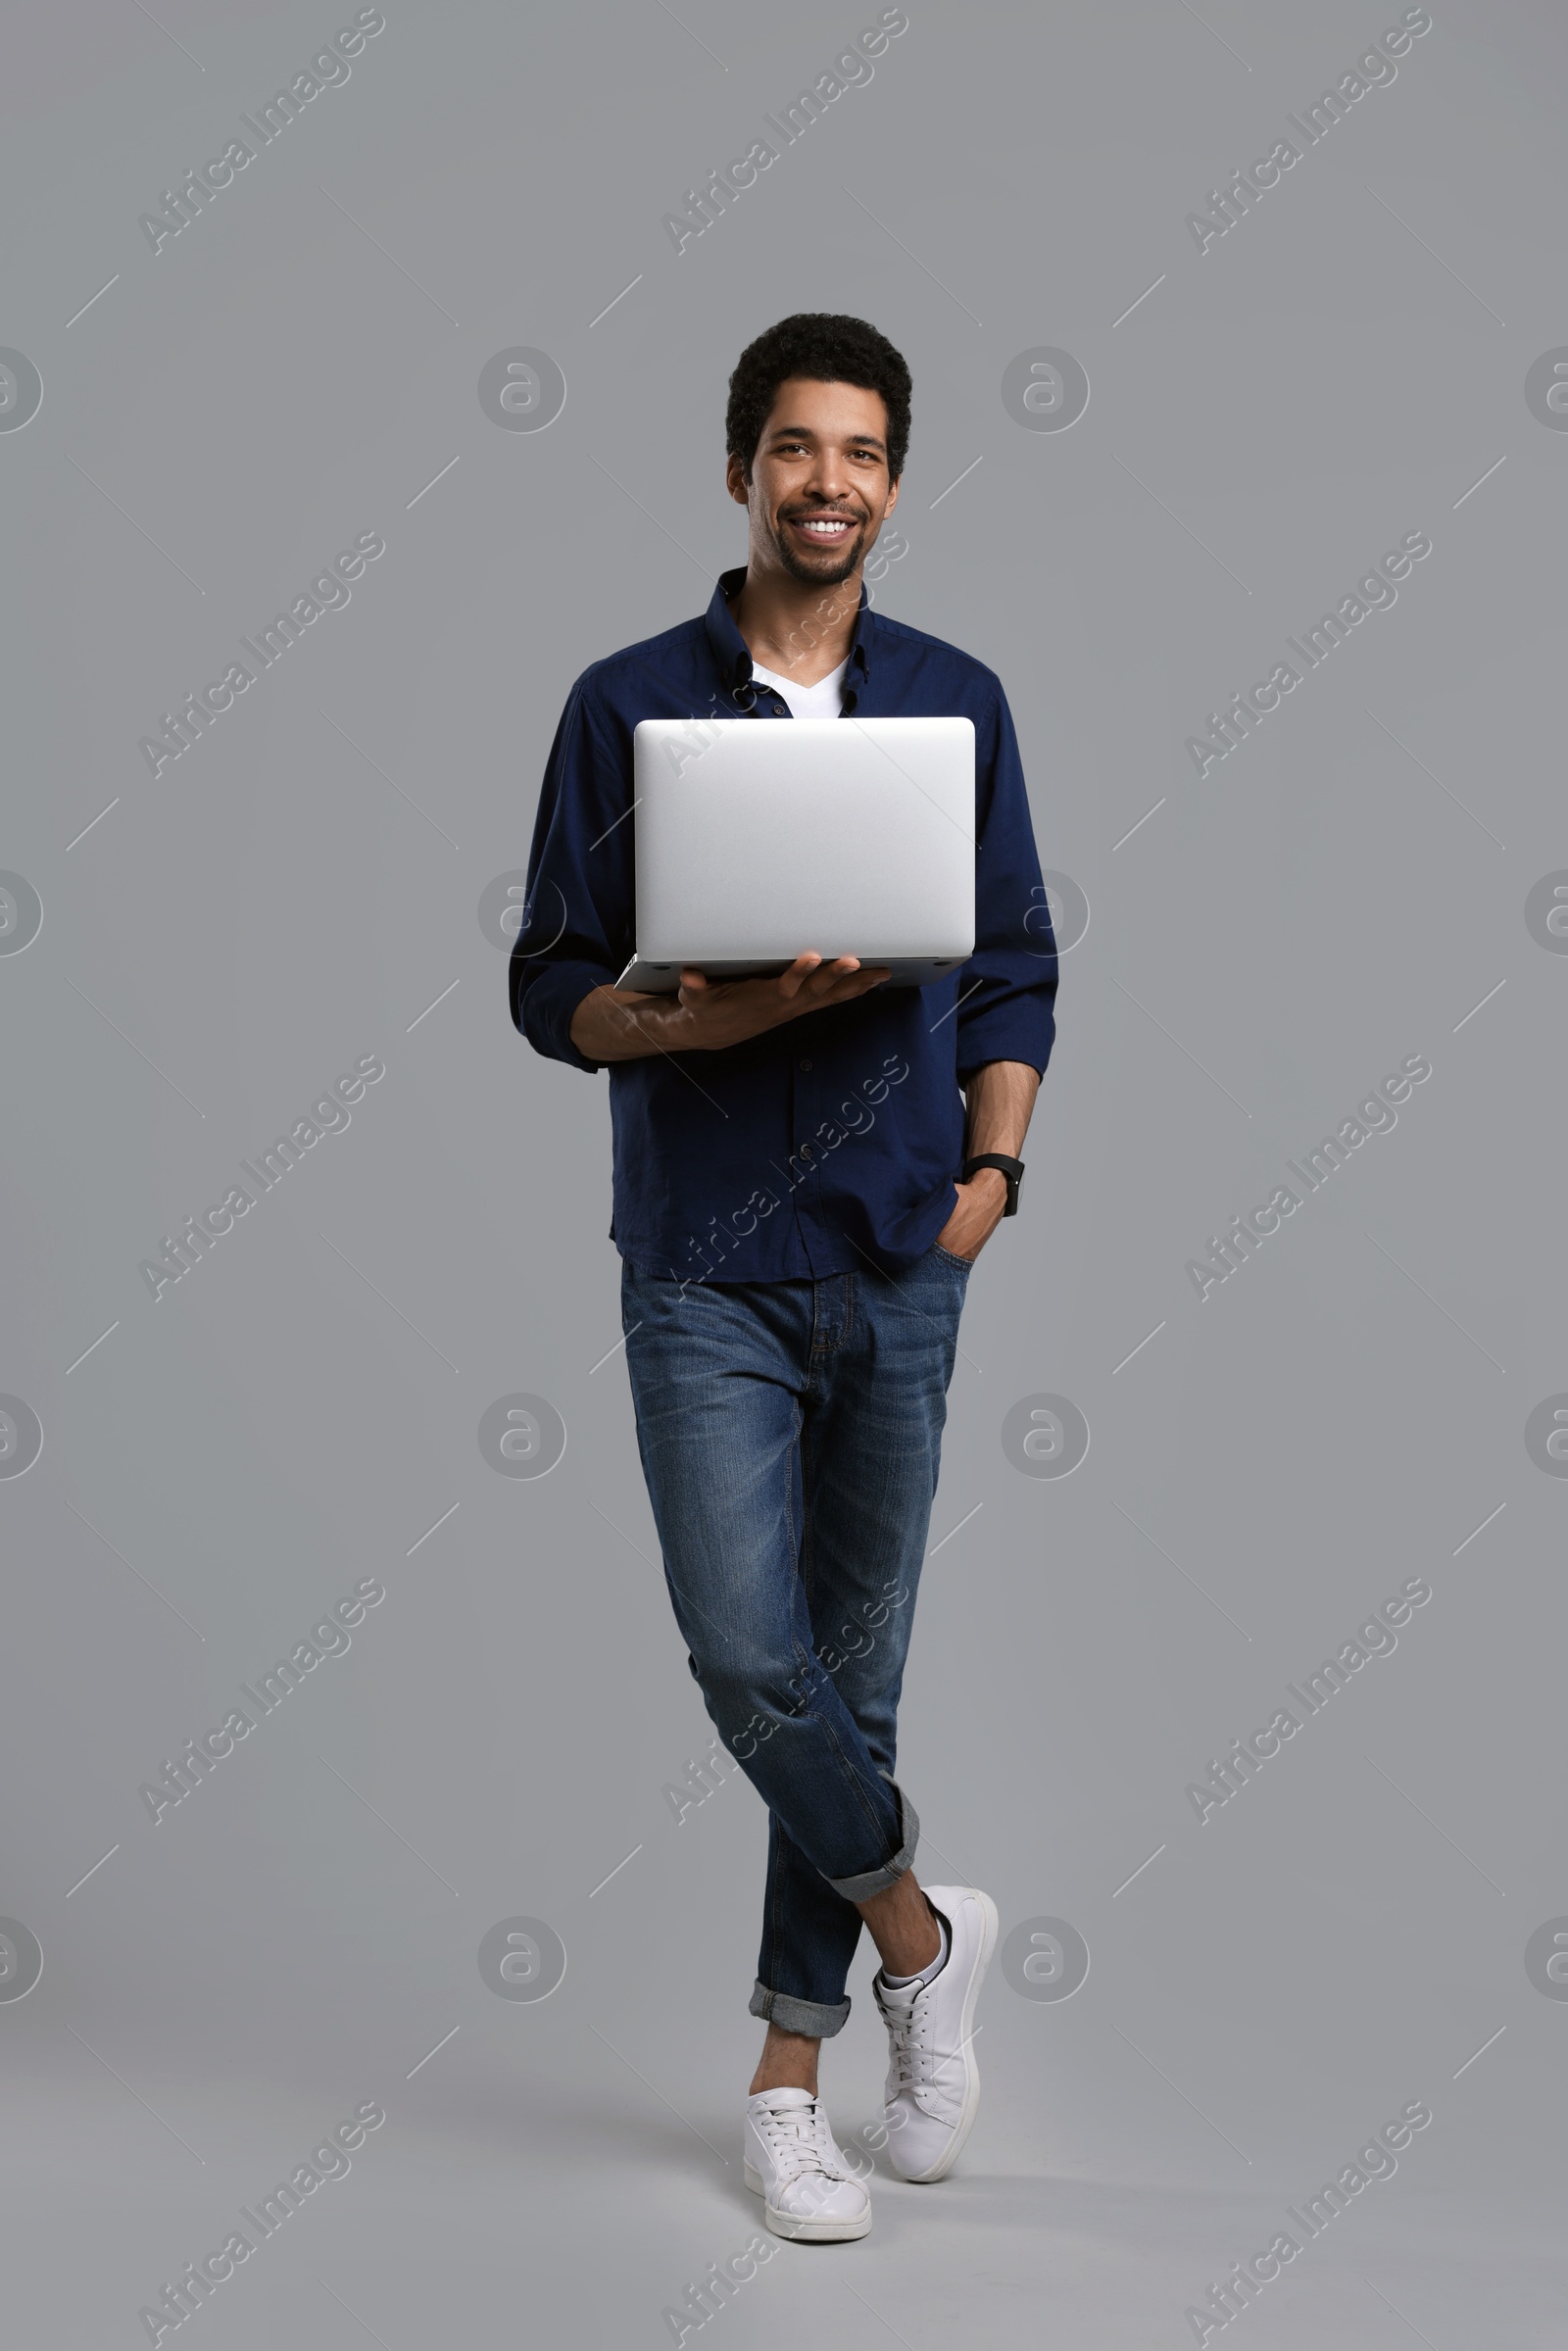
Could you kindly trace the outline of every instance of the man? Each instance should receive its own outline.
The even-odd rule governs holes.
[[[883,1963],[872,1989],[889,2031],[888,2152],[902,2178],[932,2181],[949,2172],[975,2120],[974,2004],[998,1934],[995,1904],[979,1890],[917,1886],[915,1812],[894,1779],[896,1713],[935,1484],[959,1315],[970,1266],[1017,1197],[1021,1146],[1053,1040],[1055,964],[1014,731],[999,678],[956,648],[870,612],[863,563],[897,499],[909,434],[910,373],[883,335],[855,318],[810,313],[783,319],[745,350],[729,382],[726,487],[748,515],[748,564],[722,576],[706,614],[591,665],[572,689],[550,756],[533,837],[525,927],[512,956],[513,1016],[535,1049],[587,1071],[609,1066],[614,1159],[612,1236],[622,1255],[622,1317],[640,1449],[677,1622],[711,1720],[770,1809],[762,1946],[751,2009],[768,2025],[746,2114],[746,2174],[778,2235],[858,2238],[870,2228],[870,2198],[838,2150],[817,2093],[818,2045],[847,2020],[846,1976],[864,1920]],[[633,994],[612,984],[633,952],[632,730],[642,718],[769,719],[848,714],[970,716],[976,736],[977,948],[961,970],[922,989],[883,987],[886,972],[804,950],[783,976],[716,982],[684,970],[678,997]]]

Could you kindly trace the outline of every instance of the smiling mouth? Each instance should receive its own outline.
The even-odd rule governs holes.
[[[789,517],[790,528],[808,543],[829,547],[840,545],[859,527],[858,517],[842,514]]]

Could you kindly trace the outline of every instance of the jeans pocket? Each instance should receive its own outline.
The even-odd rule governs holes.
[[[967,1258],[948,1250],[939,1242],[932,1245],[933,1253],[948,1264],[960,1269],[966,1274],[972,1271],[975,1260]]]

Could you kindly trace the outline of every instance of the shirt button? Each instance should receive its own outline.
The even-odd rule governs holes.
[[[812,1069],[812,1061],[808,1058],[803,1058],[799,1064],[800,1071],[808,1072]]]

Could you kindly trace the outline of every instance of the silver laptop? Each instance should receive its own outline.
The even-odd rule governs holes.
[[[674,992],[684,964],[716,979],[777,972],[806,951],[890,966],[890,984],[921,985],[958,967],[974,951],[975,730],[967,717],[838,718],[820,720],[642,721],[634,732],[636,952],[616,985],[649,992]]]

